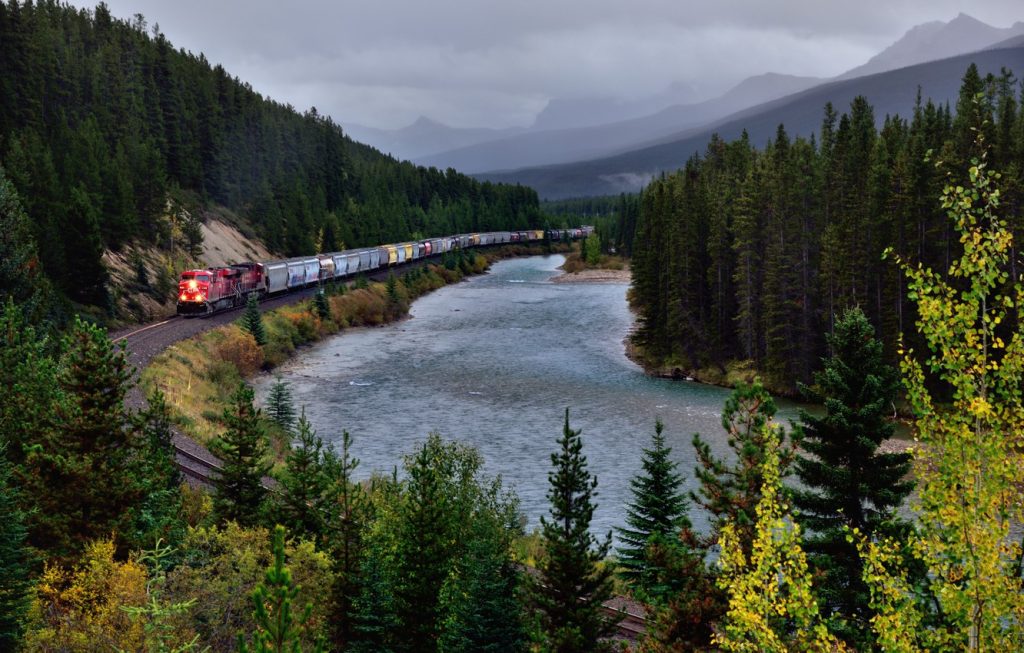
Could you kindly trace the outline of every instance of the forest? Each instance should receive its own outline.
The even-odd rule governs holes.
[[[1020,234],[1020,209],[1024,195],[1024,124],[1019,83],[1010,71],[983,80],[972,65],[965,73],[957,107],[938,106],[921,98],[910,117],[885,116],[881,130],[867,98],[857,98],[841,116],[831,105],[825,107],[819,137],[791,139],[781,124],[774,140],[760,149],[745,138],[729,143],[713,138],[703,156],[694,155],[682,170],[654,181],[643,191],[633,245],[634,305],[639,315],[638,344],[649,366],[681,369],[687,375],[701,370],[724,371],[733,361],[751,361],[772,388],[793,394],[797,383],[806,383],[827,349],[824,334],[833,332],[835,319],[845,307],[860,306],[878,331],[891,362],[895,362],[899,335],[907,337],[906,346],[919,349],[923,343],[913,335],[917,311],[901,280],[897,259],[945,270],[963,248],[942,206],[935,201],[951,173],[961,175],[971,158],[976,134],[981,132],[990,151],[989,162],[1000,172],[1001,200],[1011,232]],[[1018,279],[1018,256],[1011,255],[1011,278]]]
[[[44,268],[61,291],[76,303],[104,307],[109,301],[101,255],[133,241],[150,245],[167,242],[170,230],[168,198],[182,198],[192,206],[223,206],[240,214],[275,253],[291,255],[399,241],[418,236],[541,226],[538,198],[532,189],[478,182],[453,170],[428,169],[395,160],[347,138],[338,125],[312,108],[304,113],[265,97],[205,57],[177,49],[139,14],[128,20],[116,19],[102,2],[92,12],[51,0],[28,2],[0,2],[0,162],[22,198]]]

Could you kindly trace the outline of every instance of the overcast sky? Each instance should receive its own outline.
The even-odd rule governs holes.
[[[687,82],[709,97],[748,76],[768,72],[831,77],[864,62],[915,25],[932,20],[948,21],[962,11],[994,26],[1007,27],[1024,17],[1024,2],[1017,0],[550,0],[228,0],[107,0],[113,14],[124,19],[140,12],[178,47],[202,53],[264,94],[304,111],[313,105],[339,122],[391,128],[404,126],[421,114],[454,126],[527,126],[551,98],[653,95],[673,82]]]

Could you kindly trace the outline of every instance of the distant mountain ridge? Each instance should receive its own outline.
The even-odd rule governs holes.
[[[495,182],[520,183],[535,188],[542,198],[551,199],[635,192],[661,172],[679,169],[691,155],[703,152],[712,135],[717,133],[724,140],[734,140],[746,130],[752,143],[759,147],[774,137],[778,125],[783,124],[790,136],[809,136],[819,130],[825,104],[830,101],[840,113],[847,108],[854,97],[863,94],[874,107],[876,122],[881,123],[887,115],[910,116],[920,87],[924,98],[931,98],[935,103],[956,102],[964,72],[972,62],[976,64],[981,75],[998,74],[1003,67],[1024,72],[1024,46],[981,51],[876,74],[831,82],[759,106],[744,110],[707,125],[684,131],[640,148],[605,157],[565,164],[527,168],[514,171],[476,174],[477,178]]]
[[[505,138],[482,142],[415,159],[415,163],[443,168],[452,167],[467,173],[476,173],[501,169],[508,170],[525,167],[567,162],[607,155],[686,129],[698,126],[716,118],[814,86],[824,81],[819,78],[766,73],[745,80],[722,96],[696,104],[670,106],[654,114],[635,119],[588,127],[524,132]]]
[[[369,144],[375,148],[398,159],[414,160],[441,150],[470,145],[484,141],[496,140],[524,132],[525,128],[494,129],[490,128],[455,128],[420,115],[411,125],[395,130],[379,129],[352,123],[342,125],[347,135],[357,141]]]
[[[886,71],[976,51],[1024,34],[1024,22],[1017,22],[1009,28],[996,28],[963,13],[946,23],[935,21],[913,27],[900,39],[865,63],[842,74],[836,79],[847,79]]]

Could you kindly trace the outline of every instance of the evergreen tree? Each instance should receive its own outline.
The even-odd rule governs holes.
[[[27,544],[27,532],[24,513],[20,507],[11,472],[11,466],[6,457],[6,443],[0,440],[0,524],[4,524],[0,532],[0,651],[16,650],[20,642],[30,603],[29,597],[31,557]]]
[[[258,305],[258,298],[256,293],[251,293],[248,298],[245,312],[242,318],[242,328],[247,332],[252,335],[257,344],[262,347],[267,344],[267,338],[261,314]]]
[[[43,274],[28,220],[13,185],[5,177],[4,170],[0,166],[0,303],[6,304],[9,299],[33,322],[38,323],[49,316],[52,309],[49,285]]]
[[[333,604],[332,641],[336,649],[343,650],[354,638],[353,621],[355,612],[354,599],[359,595],[361,582],[360,565],[362,557],[364,530],[370,517],[370,506],[362,486],[353,479],[354,470],[358,467],[359,460],[351,455],[351,435],[343,430],[341,455],[337,455],[330,449],[325,454],[325,474],[327,478],[328,520],[329,545],[334,562],[334,585],[332,589]]]
[[[271,467],[265,460],[267,456],[267,444],[261,421],[261,411],[253,407],[253,391],[243,381],[231,398],[233,406],[224,410],[224,419],[227,429],[224,435],[216,441],[213,448],[222,461],[222,468],[213,480],[215,490],[214,501],[214,512],[220,521],[234,521],[244,526],[251,526],[259,523],[262,517],[266,493],[262,480]]]
[[[328,481],[324,469],[324,448],[322,440],[318,437],[306,417],[303,409],[298,422],[298,427],[285,461],[285,469],[279,478],[280,490],[275,497],[277,521],[297,536],[322,543],[326,533],[325,495]]]
[[[316,313],[320,319],[325,320],[329,319],[331,315],[330,307],[327,300],[326,295],[323,288],[320,288],[315,296],[314,305]]]
[[[694,435],[693,441],[699,465],[695,472],[701,485],[699,493],[691,494],[692,499],[711,513],[715,536],[726,522],[732,524],[745,553],[749,553],[753,541],[756,506],[761,497],[763,478],[760,470],[765,454],[765,425],[771,421],[776,411],[775,403],[759,380],[750,385],[740,384],[727,400],[723,411],[722,424],[728,435],[728,444],[737,458],[731,465],[716,457],[698,433]],[[780,446],[780,471],[784,475],[793,459],[794,446],[791,442]]]
[[[30,539],[33,545],[60,557],[73,557],[90,541],[116,533],[122,536],[130,531],[130,518],[139,507],[143,493],[141,481],[134,472],[134,462],[139,438],[124,405],[124,397],[131,385],[133,373],[123,347],[116,347],[101,329],[77,318],[64,340],[57,378],[61,399],[55,405],[51,425],[32,442],[25,464],[26,491],[31,493],[36,508],[30,518]]]
[[[244,635],[238,634],[238,651],[242,653],[302,653],[301,642],[306,633],[313,606],[308,604],[300,614],[293,613],[293,604],[299,592],[285,563],[285,528],[279,524],[274,530],[271,549],[274,560],[273,565],[266,572],[265,578],[252,594],[254,609],[253,616],[257,627],[251,638],[251,645],[246,643]],[[319,653],[324,650],[322,637],[317,637],[312,651]]]
[[[550,519],[541,516],[541,527],[546,556],[537,567],[541,577],[531,585],[532,600],[538,612],[542,628],[542,648],[562,653],[598,651],[608,648],[607,641],[601,641],[615,631],[615,622],[602,614],[602,604],[612,597],[612,568],[599,565],[607,555],[611,542],[610,532],[605,542],[599,543],[589,530],[596,505],[593,501],[598,480],[588,472],[586,458],[582,452],[581,431],[570,429],[568,408],[561,438],[558,442],[558,450],[550,456],[555,471],[549,472]]]
[[[440,599],[441,613],[445,615],[441,630],[438,649],[447,653],[492,653],[526,651],[527,638],[519,595],[519,572],[508,554],[510,529],[504,524],[478,519],[474,524],[474,532],[464,554],[442,588]]]
[[[181,517],[181,475],[176,463],[170,412],[164,394],[156,388],[149,396],[147,410],[140,415],[142,436],[135,464],[137,476],[142,484],[144,497],[136,514],[135,544],[141,547],[151,546],[159,539],[173,542],[178,540],[184,527]]]
[[[283,381],[281,377],[277,374],[268,395],[265,410],[266,415],[288,433],[294,428],[295,414],[289,383]]]
[[[833,612],[837,622],[844,622],[840,632],[850,643],[867,644],[857,636],[867,633],[871,615],[869,590],[863,581],[863,565],[854,543],[848,541],[846,529],[856,529],[870,539],[893,533],[895,512],[913,488],[913,482],[905,480],[911,466],[907,454],[879,453],[880,444],[892,436],[895,426],[888,417],[896,397],[898,382],[896,370],[884,362],[882,346],[862,310],[855,308],[846,311],[836,323],[835,332],[827,337],[833,355],[825,361],[824,370],[815,375],[815,389],[803,387],[807,399],[825,405],[826,414],[820,417],[801,410],[802,449],[809,454],[797,457],[795,469],[802,486],[794,491],[794,503],[799,510],[797,518],[806,531],[804,547],[820,576],[815,586],[826,618]]]
[[[618,550],[621,575],[642,598],[654,602],[660,602],[670,590],[660,584],[665,578],[664,570],[658,568],[651,556],[652,537],[663,544],[672,542],[681,528],[691,529],[691,525],[686,515],[687,506],[685,498],[681,492],[682,476],[675,471],[679,464],[670,460],[671,448],[666,446],[663,434],[664,424],[657,419],[651,448],[643,450],[642,473],[631,480],[633,500],[628,504],[626,518],[627,527],[618,529],[622,544]]]

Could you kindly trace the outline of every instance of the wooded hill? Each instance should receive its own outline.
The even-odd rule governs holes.
[[[1010,72],[982,78],[973,65],[967,70],[955,109],[919,102],[909,119],[888,116],[879,131],[872,106],[860,96],[842,116],[826,105],[819,139],[791,138],[783,125],[765,149],[755,149],[747,136],[728,143],[715,136],[703,156],[693,156],[681,171],[658,179],[644,190],[633,250],[634,302],[641,320],[636,338],[649,362],[690,371],[707,369],[722,371],[730,360],[747,359],[768,376],[775,387],[793,389],[798,381],[807,382],[825,352],[824,334],[830,332],[835,316],[848,306],[860,306],[874,324],[894,361],[898,335],[915,333],[916,312],[894,257],[945,271],[963,250],[939,201],[943,186],[951,181],[966,186],[962,175],[977,152],[973,146],[975,129],[985,135],[991,167],[1002,173],[1001,215],[1019,236],[1024,180],[1024,116],[1020,108],[1020,86]],[[1011,277],[1021,274],[1014,252]],[[894,255],[882,260],[885,248],[892,247]]]
[[[44,268],[70,298],[80,303],[103,306],[108,302],[101,253],[132,241],[162,243],[173,226],[167,216],[169,193],[197,197],[199,203],[223,205],[245,216],[272,250],[291,255],[336,249],[447,233],[539,226],[538,198],[532,189],[481,183],[452,170],[440,171],[400,162],[347,138],[338,125],[312,108],[306,114],[265,97],[202,56],[177,49],[139,14],[129,21],[115,18],[103,3],[90,12],[50,0],[23,3],[10,0],[0,10],[0,162],[17,189],[30,218]]]

